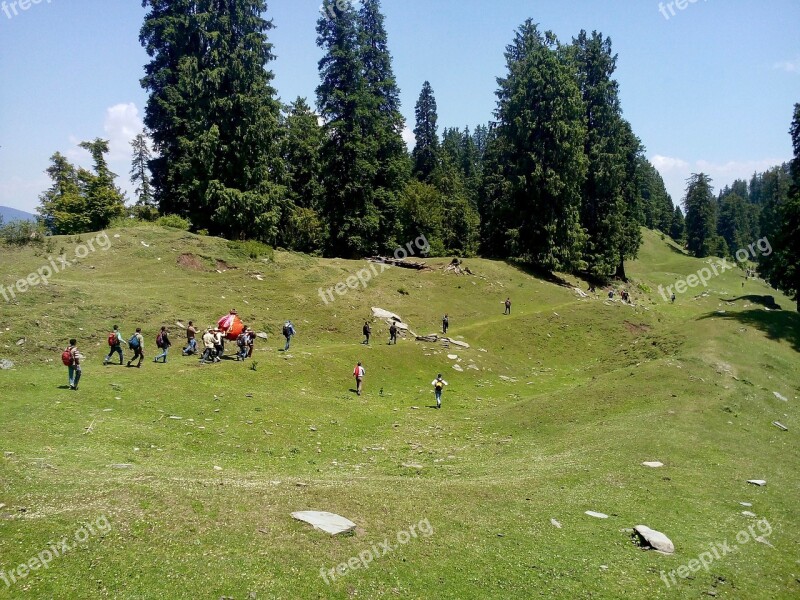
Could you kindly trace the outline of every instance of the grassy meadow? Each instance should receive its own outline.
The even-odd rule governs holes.
[[[330,260],[281,251],[256,259],[224,240],[148,226],[108,230],[109,249],[98,248],[43,284],[0,303],[0,357],[15,364],[0,373],[0,598],[236,599],[379,598],[449,599],[488,598],[696,598],[767,599],[800,597],[800,318],[791,300],[734,268],[666,303],[658,290],[707,266],[649,230],[638,260],[627,265],[633,306],[575,292],[589,286],[570,276],[541,278],[505,261],[466,259],[473,276],[445,273],[449,259],[428,259],[429,271],[390,268],[325,305],[319,294],[369,265],[365,261]],[[268,340],[257,339],[252,360],[206,365],[179,354],[184,337],[176,321],[208,327],[232,307]],[[0,283],[6,287],[93,238],[53,237],[49,247],[2,248]],[[397,312],[417,335],[438,332],[443,313],[450,314],[450,336],[470,344],[469,349],[404,339],[388,347],[388,325],[371,317],[370,306]],[[146,359],[141,369],[102,365],[108,333],[116,322],[127,340],[138,325],[144,329]],[[352,535],[330,537],[289,516],[299,510],[334,511],[358,524]],[[79,392],[70,391],[59,353],[74,336],[85,359]],[[640,548],[630,530],[641,523],[668,535],[677,551],[669,556]],[[65,538],[70,549],[22,577],[18,568]],[[727,542],[732,550],[685,577],[668,575]],[[166,364],[152,363],[159,326],[170,326],[174,344]],[[441,410],[436,410],[431,382],[440,371],[448,382]],[[351,373],[358,360],[366,367],[365,394],[356,397]],[[280,327],[289,318],[298,329],[289,352],[284,353]],[[371,560],[330,577],[330,570],[366,552]],[[361,345],[363,321],[372,322],[372,345]],[[505,297],[512,299],[512,315],[502,314]],[[662,468],[644,468],[642,461],[663,461]],[[584,511],[605,512],[607,519],[591,518]],[[426,522],[425,535],[406,533]],[[764,488],[746,483],[748,479],[766,479]],[[771,296],[784,310],[769,310]]]

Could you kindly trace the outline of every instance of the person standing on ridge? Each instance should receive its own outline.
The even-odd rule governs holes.
[[[398,329],[395,322],[393,321],[389,329],[390,337],[389,344],[391,345],[393,341],[396,346],[397,342],[397,335]]]
[[[449,325],[449,321],[448,314],[445,314],[442,320],[442,331],[444,335],[446,335],[448,331]]]
[[[364,342],[363,340],[362,344],[369,345],[369,341],[371,333],[371,328],[368,322],[366,320],[362,329],[362,332],[365,337]]]

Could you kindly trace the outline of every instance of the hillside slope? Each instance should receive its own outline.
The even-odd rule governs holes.
[[[59,539],[105,517],[109,525],[72,551],[6,586],[0,577],[0,598],[608,598],[790,598],[798,595],[798,396],[800,392],[800,321],[796,312],[765,309],[775,304],[791,309],[792,301],[731,269],[667,302],[658,290],[707,267],[648,230],[639,259],[628,266],[634,306],[575,292],[588,286],[571,277],[540,279],[505,261],[467,260],[474,277],[445,273],[446,259],[428,259],[429,271],[375,268],[367,283],[323,301],[324,292],[371,265],[363,261],[329,260],[283,252],[256,261],[224,240],[144,226],[79,238],[54,238],[49,248],[2,249],[0,283],[5,289],[64,255],[69,266],[48,281],[0,301],[0,358],[15,363],[0,376],[0,571],[8,572]],[[206,365],[180,355],[180,320],[206,327],[233,307],[268,341],[258,340],[252,361]],[[437,332],[443,313],[450,316],[450,335],[471,345],[466,349],[404,339],[387,347],[388,325],[370,318],[373,305],[399,314],[418,335]],[[109,328],[117,322],[126,338],[140,325],[145,332],[147,360],[141,370],[102,364]],[[352,537],[330,537],[290,518],[296,510],[327,510],[346,516],[359,526]],[[59,352],[73,335],[87,359],[79,392],[68,391]],[[672,557],[641,550],[628,530],[641,523],[667,534],[677,546]],[[748,539],[704,569],[669,575],[742,531]],[[156,332],[161,325],[171,326],[176,343],[166,365],[151,363]],[[442,410],[435,410],[430,382],[440,371],[448,382]],[[367,370],[363,397],[352,393],[352,368],[360,359]],[[291,318],[299,332],[285,354],[279,328]],[[371,559],[337,574],[334,568],[361,554]],[[363,321],[372,321],[373,344],[360,345]],[[504,298],[512,299],[512,315],[503,315]],[[605,512],[609,519],[593,519],[585,511]],[[642,467],[641,462],[663,461],[660,469]],[[766,479],[765,488],[747,484],[748,479]],[[412,525],[426,534],[407,535]]]

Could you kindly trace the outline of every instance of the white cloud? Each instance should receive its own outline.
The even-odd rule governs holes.
[[[110,141],[109,148],[109,160],[119,160],[131,158],[131,151],[130,142],[143,130],[143,122],[139,116],[139,112],[134,103],[121,104],[107,108],[104,126],[106,137]]]
[[[689,166],[687,162],[679,158],[676,158],[659,155],[655,155],[651,158],[651,162],[661,173],[663,177],[665,173],[675,170],[685,170]]]
[[[776,62],[773,66],[773,70],[779,70],[784,71],[790,73],[800,74],[800,56],[792,60]]]
[[[408,148],[411,149],[416,145],[416,138],[413,131],[410,127],[406,125],[403,130],[402,137]]]

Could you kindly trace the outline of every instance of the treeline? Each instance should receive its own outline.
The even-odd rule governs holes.
[[[137,185],[136,216],[148,219],[172,213],[190,221],[193,230],[236,239],[256,239],[280,248],[350,257],[387,252],[424,233],[436,254],[483,255],[518,259],[549,269],[581,271],[601,279],[624,274],[624,261],[635,256],[641,243],[639,224],[673,233],[683,221],[621,109],[611,41],[598,33],[582,32],[568,44],[526,20],[506,50],[506,73],[498,79],[497,107],[492,121],[473,128],[446,128],[439,134],[436,99],[429,83],[424,84],[416,106],[415,147],[409,154],[402,137],[404,124],[380,0],[326,2],[317,25],[317,43],[323,51],[315,108],[303,97],[283,106],[278,99],[269,65],[275,58],[268,34],[272,28],[264,0],[144,0],[148,11],[139,37],[150,58],[141,84],[149,93],[144,119],[153,152],[143,134],[135,140],[131,175]],[[58,154],[53,157],[53,188],[44,195],[40,211],[53,231],[63,233],[104,225],[120,213],[121,199],[102,160],[107,147],[94,146],[96,182],[92,185]]]
[[[715,197],[710,177],[703,173],[693,175],[688,181],[684,205],[686,210],[685,227],[685,244],[690,253],[697,257],[715,256],[741,258],[752,245],[762,239],[767,239],[769,251],[754,256],[751,249],[750,256],[758,261],[759,274],[776,287],[796,296],[800,287],[800,163],[800,104],[796,104],[790,132],[795,156],[790,163],[775,167],[763,173],[755,173],[750,181],[738,180],[725,186]],[[683,235],[677,235],[675,239],[683,239]]]

